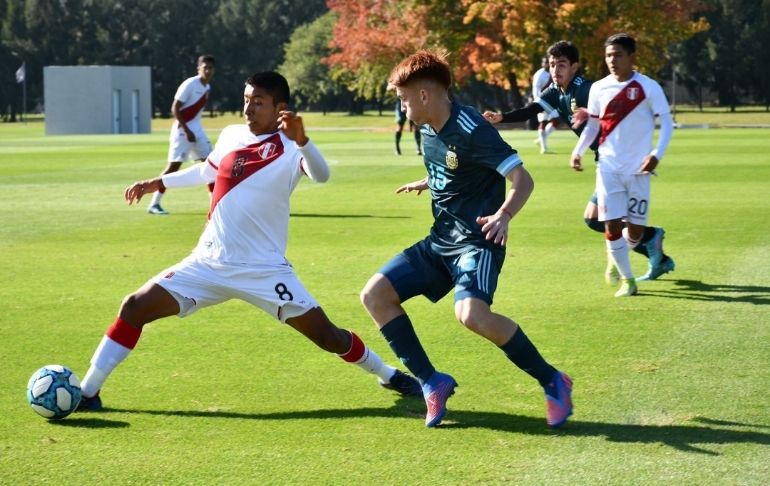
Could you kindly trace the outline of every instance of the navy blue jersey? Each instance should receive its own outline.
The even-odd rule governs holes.
[[[590,89],[593,82],[578,74],[574,76],[567,89],[563,92],[557,84],[553,83],[542,92],[537,102],[543,109],[547,113],[557,110],[562,120],[579,136],[586,124],[582,124],[578,129],[572,128],[572,120],[574,112],[579,108],[586,108]],[[595,151],[598,145],[595,140],[591,147]]]
[[[515,150],[502,139],[498,131],[474,108],[452,103],[451,117],[437,134],[428,124],[421,127],[425,165],[428,173],[428,185],[431,191],[434,222],[431,232],[431,247],[437,254],[452,255],[460,253],[470,247],[488,248],[504,255],[504,248],[486,240],[475,218],[495,214],[502,205],[506,197],[507,185],[505,176],[522,162]]]

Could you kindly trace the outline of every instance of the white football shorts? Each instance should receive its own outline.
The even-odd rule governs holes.
[[[559,114],[557,110],[554,110],[553,112],[547,113],[543,111],[539,112],[537,115],[538,122],[551,121],[549,120],[557,119],[559,118]]]
[[[650,174],[624,174],[608,172],[597,170],[596,175],[596,188],[598,204],[598,220],[603,221],[618,219],[623,219],[631,223],[642,226],[647,226],[650,198]]]
[[[221,303],[234,298],[245,301],[263,310],[283,323],[288,319],[302,315],[319,305],[300,282],[290,264],[280,265],[237,265],[216,263],[191,255],[180,262],[164,270],[150,280],[167,290],[176,298],[180,306],[179,317],[185,317],[202,308]]]
[[[192,130],[196,138],[196,142],[190,142],[182,129],[172,130],[169,141],[168,162],[183,162],[187,160],[201,160],[206,159],[212,150],[211,143],[206,134],[203,130]]]

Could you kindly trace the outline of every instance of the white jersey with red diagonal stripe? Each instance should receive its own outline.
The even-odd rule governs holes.
[[[655,125],[655,117],[669,114],[669,105],[661,87],[657,82],[646,76],[634,71],[630,79],[622,82],[618,81],[611,75],[593,83],[590,90],[587,108],[590,116],[599,118],[600,122],[599,149],[599,168],[604,171],[629,174],[638,172],[644,158],[651,152]]]
[[[210,83],[204,85],[199,76],[194,76],[187,79],[180,84],[173,99],[183,102],[180,109],[182,117],[186,122],[188,127],[196,134],[202,129],[201,123],[202,113],[208,99],[209,93],[211,88]],[[172,128],[172,135],[178,127],[178,122],[175,121]]]
[[[287,245],[290,210],[290,196],[303,174],[301,166],[302,157],[295,142],[289,139],[281,131],[269,134],[254,135],[246,124],[228,126],[221,133],[214,149],[207,159],[210,168],[217,170],[208,223],[193,253],[209,260],[234,264],[286,264],[285,253]]]

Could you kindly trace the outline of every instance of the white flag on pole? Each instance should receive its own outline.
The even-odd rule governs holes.
[[[18,83],[22,83],[25,81],[26,71],[25,66],[25,62],[23,62],[21,66],[17,70],[15,74],[17,84]]]

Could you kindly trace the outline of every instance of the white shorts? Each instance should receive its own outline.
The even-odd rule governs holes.
[[[548,121],[559,118],[559,114],[557,110],[555,110],[550,113],[547,113],[543,111],[539,112],[537,115],[538,122],[543,122]]]
[[[650,174],[624,174],[608,172],[597,170],[596,175],[596,189],[598,204],[598,220],[603,221],[618,219],[624,219],[629,222],[637,225],[646,226],[648,219],[648,215],[650,200]]]
[[[202,308],[221,303],[234,298],[245,301],[263,310],[282,322],[290,318],[300,316],[319,305],[299,281],[290,264],[252,266],[215,263],[190,255],[182,261],[164,270],[150,280],[167,290],[176,298],[180,306],[179,317],[184,317]]]
[[[188,159],[193,160],[201,160],[206,159],[212,150],[211,144],[205,132],[202,130],[193,131],[196,138],[196,142],[190,142],[187,138],[186,133],[181,129],[172,130],[169,141],[168,162],[183,162]]]

